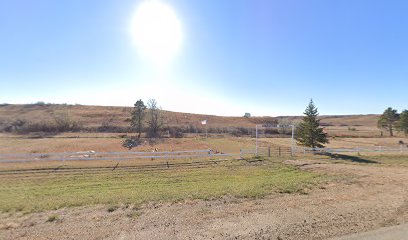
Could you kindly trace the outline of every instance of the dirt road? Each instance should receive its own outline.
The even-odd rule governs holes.
[[[18,216],[10,216],[3,214],[0,219],[0,239],[323,239],[371,230],[404,223],[408,220],[408,168],[367,165],[337,164],[305,161],[288,161],[287,164],[296,165],[303,169],[331,175],[342,175],[336,181],[311,189],[305,189],[305,194],[275,194],[263,199],[234,199],[228,198],[211,201],[188,201],[172,204],[149,204],[139,209],[133,209],[131,205],[109,213],[106,206],[84,207]],[[46,222],[53,213],[58,217],[55,221]]]
[[[401,225],[393,226],[389,227],[386,227],[379,229],[367,232],[356,234],[330,239],[331,240],[406,240],[408,237],[408,224],[405,224]]]

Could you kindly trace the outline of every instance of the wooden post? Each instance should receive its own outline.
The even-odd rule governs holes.
[[[281,155],[281,147],[279,147],[279,158]]]
[[[271,157],[271,147],[269,145],[268,150],[268,157]]]

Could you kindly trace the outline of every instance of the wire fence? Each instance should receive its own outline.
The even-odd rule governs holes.
[[[192,159],[236,156],[231,154],[216,152],[210,149],[205,150],[174,151],[164,152],[102,152],[88,151],[74,152],[52,153],[42,153],[20,154],[0,154],[0,163],[17,163],[38,162],[59,161],[63,162],[68,161],[101,161],[105,160],[114,161],[123,161],[137,159],[177,159],[188,158]]]
[[[240,154],[241,158],[252,156],[262,156],[266,157],[283,156],[296,156],[308,154],[323,153],[408,153],[408,146],[401,145],[397,147],[377,146],[369,146],[349,148],[310,148],[306,147],[296,146],[292,149],[291,147],[283,147],[275,146],[263,147],[259,147],[257,152],[256,148],[246,149],[241,149]]]
[[[258,147],[258,151],[256,148],[245,149],[241,149],[240,152],[240,157],[242,158],[254,156],[261,156],[270,157],[279,156],[277,157],[284,156],[293,156],[292,152],[291,147],[276,146],[270,146],[268,147]]]
[[[0,154],[0,171],[20,169],[47,169],[51,168],[55,169],[66,168],[108,168],[112,166],[115,169],[121,167],[129,167],[138,168],[151,167],[151,168],[164,166],[168,168],[172,166],[190,166],[202,164],[209,160],[226,160],[251,158],[256,156],[269,157],[288,157],[319,153],[400,153],[408,153],[408,147],[401,145],[398,147],[387,147],[383,146],[346,148],[309,148],[297,146],[293,148],[282,146],[275,146],[252,148],[240,149],[240,153],[226,153],[215,151],[211,149],[180,151],[154,152],[136,152],[132,151],[124,152],[102,152],[88,151],[74,152],[52,153],[30,153]]]

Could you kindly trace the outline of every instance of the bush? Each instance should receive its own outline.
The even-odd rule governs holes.
[[[124,133],[131,132],[131,129],[129,127],[111,126],[102,126],[92,129],[96,132],[101,132],[118,133]],[[91,129],[90,127],[89,129]]]
[[[197,133],[197,127],[196,127],[193,125],[189,125],[188,132],[191,133]]]
[[[278,129],[265,129],[264,132],[264,134],[279,134],[279,133]]]
[[[184,129],[180,127],[168,127],[168,129],[167,129],[169,133],[170,137],[175,138],[183,138],[184,136],[184,131],[183,131]]]
[[[130,138],[126,138],[122,143],[122,146],[129,149],[130,151],[133,148],[138,146],[141,145],[142,142],[141,139],[134,137],[128,137]]]
[[[4,122],[2,131],[9,132],[16,132],[20,131],[26,127],[27,121],[22,119],[18,119],[10,123],[5,123]]]
[[[71,119],[66,115],[56,115],[53,121],[29,122],[23,119],[18,119],[12,122],[8,123],[2,123],[2,131],[6,132],[10,132],[24,134],[34,132],[45,132],[49,133],[70,132],[76,132],[81,130],[81,125],[77,122]]]
[[[34,104],[40,106],[44,106],[47,104],[43,101],[39,101]]]
[[[78,131],[80,130],[80,126],[79,123],[71,119],[67,112],[59,112],[61,113],[57,113],[54,115],[54,119],[56,126],[57,133],[58,132],[73,132]]]

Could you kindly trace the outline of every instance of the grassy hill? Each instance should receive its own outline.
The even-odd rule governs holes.
[[[98,128],[104,124],[121,127],[128,127],[131,109],[131,107],[95,106],[75,105],[53,104],[4,104],[0,106],[0,125],[8,124],[19,119],[32,123],[51,122],[54,120],[55,116],[63,114],[73,121],[78,123],[85,128]],[[248,128],[252,127],[256,124],[260,124],[277,122],[281,119],[296,120],[300,120],[301,116],[263,117],[228,117],[165,111],[163,111],[168,126],[186,127],[190,126],[194,126],[198,128],[202,127],[200,122],[206,118],[209,128],[244,127]],[[320,116],[322,125],[326,126],[327,130],[339,129],[342,131],[351,127],[366,131],[377,131],[376,127],[378,115],[355,115],[333,116]]]

